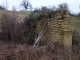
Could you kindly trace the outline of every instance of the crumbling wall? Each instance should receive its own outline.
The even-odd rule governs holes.
[[[41,43],[45,43],[44,44],[48,42],[49,40],[55,42],[55,41],[59,42],[65,46],[71,47],[72,45],[72,36],[70,28],[68,23],[68,19],[69,15],[67,11],[54,11],[56,12],[52,12],[51,15],[52,13],[51,18],[47,19],[48,22],[47,29],[43,35],[41,41]],[[41,30],[42,26],[41,27],[42,21],[41,20],[39,21],[37,21],[37,25],[36,30],[37,36]]]

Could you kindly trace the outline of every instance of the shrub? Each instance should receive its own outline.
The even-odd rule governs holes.
[[[34,42],[35,34],[36,22],[36,18],[34,14],[32,14],[27,18],[26,16],[24,19],[24,29],[23,27],[24,31],[24,40],[27,41],[27,44],[33,44]]]
[[[5,10],[7,9],[2,6],[0,6],[0,10]]]
[[[15,14],[13,14],[3,13],[1,17],[1,30],[2,30],[4,35],[4,39],[5,41],[9,41],[10,43],[10,41],[16,39],[14,38],[15,36],[15,30],[16,22],[17,18]]]
[[[24,22],[18,22],[18,17],[15,13],[11,14],[7,13],[3,13],[1,17],[1,30],[3,31],[1,35],[1,38],[3,39],[0,39],[1,40],[8,42],[12,42],[13,40],[13,42],[22,43],[32,44],[34,42],[33,39],[34,41],[35,31],[35,20],[33,16],[34,15],[30,15],[27,19],[27,17],[24,18]],[[4,17],[5,17],[5,18],[4,19]]]
[[[73,30],[72,37],[72,44],[75,45],[79,45],[80,41],[79,42],[80,38],[79,39],[80,36],[78,31],[77,33],[76,29],[74,32]]]

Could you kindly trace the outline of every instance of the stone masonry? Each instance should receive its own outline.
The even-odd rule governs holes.
[[[48,22],[47,29],[44,33],[41,40],[41,43],[45,43],[44,44],[48,42],[48,41],[52,41],[55,42],[56,41],[69,48],[71,48],[72,44],[72,34],[68,23],[68,19],[69,15],[67,11],[55,11],[51,13],[51,15],[52,13],[51,18],[47,19]],[[41,27],[42,21],[43,20],[39,20],[38,22],[37,20],[36,32],[38,35],[41,30],[42,26]]]

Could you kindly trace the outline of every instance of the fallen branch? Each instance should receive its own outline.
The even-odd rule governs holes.
[[[46,21],[43,25],[43,26],[40,33],[39,34],[36,40],[35,41],[34,45],[32,46],[34,47],[38,47],[41,39],[42,37],[42,36],[46,30],[47,23]]]

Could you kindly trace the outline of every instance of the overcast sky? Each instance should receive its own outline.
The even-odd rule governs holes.
[[[80,7],[79,9],[80,1],[80,0],[29,0],[31,3],[33,7],[33,8],[43,6],[50,6],[48,5],[53,6],[58,6],[58,4],[62,3],[66,3],[64,2],[68,3],[69,7],[69,8],[71,11],[72,12],[76,13],[80,12]],[[20,7],[21,9],[20,4],[22,0],[0,0],[0,5],[4,5],[5,7],[6,3],[6,1],[9,9],[9,10],[12,9],[13,6],[15,6],[19,11]]]

